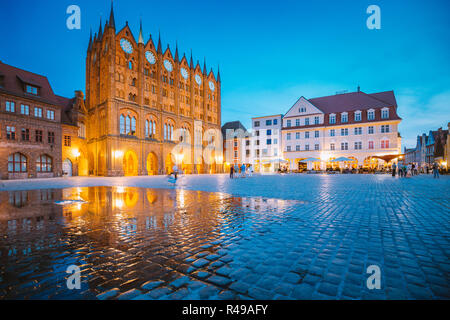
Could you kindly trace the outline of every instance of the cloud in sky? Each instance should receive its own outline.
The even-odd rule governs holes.
[[[450,122],[450,91],[443,92],[426,99],[421,99],[418,93],[416,94],[410,90],[405,90],[397,94],[398,113],[403,120],[399,128],[403,138],[402,142],[403,146],[412,147],[416,145],[416,136],[424,133],[428,134],[429,130],[435,130],[441,127],[447,130],[447,123]]]

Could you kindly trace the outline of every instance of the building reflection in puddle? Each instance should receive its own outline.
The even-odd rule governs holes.
[[[166,282],[187,273],[192,261],[202,256],[222,255],[218,251],[252,231],[267,220],[278,219],[293,206],[293,201],[270,199],[233,197],[226,194],[195,191],[152,189],[124,187],[78,187],[64,189],[0,192],[0,231],[3,236],[0,240],[0,298],[92,298],[101,291],[126,284],[131,280],[136,287],[149,280],[158,279]],[[66,267],[71,264],[81,265],[86,272],[82,282],[86,289],[76,293],[65,289]],[[82,200],[87,202],[67,205],[54,204],[56,200]]]

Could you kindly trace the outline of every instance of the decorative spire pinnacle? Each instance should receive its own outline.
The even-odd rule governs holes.
[[[144,44],[144,42],[142,32],[142,20],[140,20],[140,29],[139,33],[138,44],[142,44],[140,43]]]
[[[190,68],[193,69],[194,68],[193,61],[192,53],[192,49],[191,49],[190,64]]]
[[[203,73],[205,76],[207,74],[206,63],[206,57],[204,57],[204,60]]]
[[[88,51],[91,51],[92,47],[92,27],[90,30],[90,35],[88,47]]]
[[[157,52],[162,54],[162,50],[161,39],[160,33],[159,31],[159,36],[158,43]]]
[[[100,16],[100,22],[98,34],[98,40],[101,40],[102,36],[102,20]]]
[[[179,63],[177,62],[179,62],[178,49],[177,43],[176,41],[176,45],[175,58],[175,62]]]
[[[113,1],[111,0],[111,8],[109,22],[109,26],[113,28],[114,30],[115,28],[115,22],[113,8]]]
[[[221,82],[220,77],[220,66],[218,66],[217,78],[217,82]]]

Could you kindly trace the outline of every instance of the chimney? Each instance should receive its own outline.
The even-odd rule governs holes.
[[[360,92],[360,86],[358,84],[357,91],[358,92]]]

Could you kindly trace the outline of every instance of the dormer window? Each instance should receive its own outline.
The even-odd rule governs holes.
[[[36,95],[38,94],[38,90],[37,87],[29,85],[26,85],[26,93]]]
[[[329,119],[329,123],[331,124],[335,124],[336,122],[336,115],[334,114],[330,114]]]
[[[388,119],[389,117],[389,109],[387,108],[383,108],[381,111],[381,118],[384,119]]]
[[[342,113],[341,116],[341,122],[343,123],[347,123],[348,121],[348,115],[345,111],[345,113]]]
[[[367,114],[368,120],[374,120],[375,118],[375,111],[373,109],[369,109],[371,110],[368,110]]]
[[[361,121],[361,111],[356,111],[354,115],[354,121]]]

